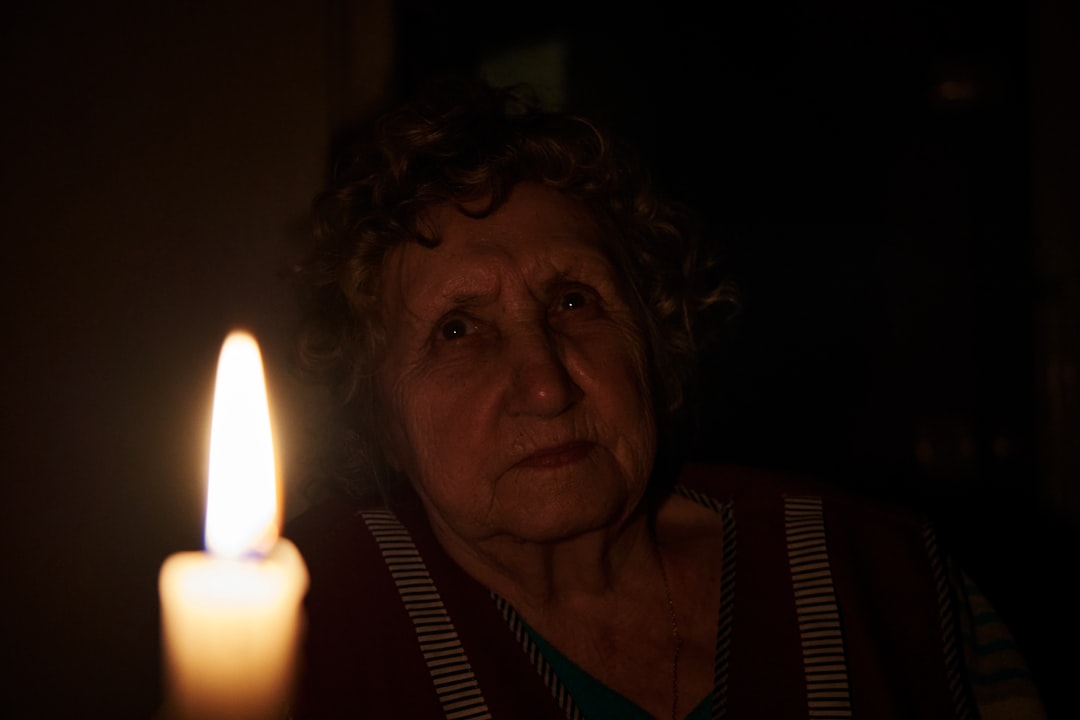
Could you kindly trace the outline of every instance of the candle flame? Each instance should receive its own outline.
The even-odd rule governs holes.
[[[226,338],[219,357],[212,415],[205,540],[206,549],[217,555],[234,558],[269,552],[278,536],[278,491],[267,396],[259,347],[252,335],[235,330]]]

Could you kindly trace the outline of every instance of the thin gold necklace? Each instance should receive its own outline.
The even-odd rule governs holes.
[[[672,720],[678,720],[678,686],[679,666],[682,644],[682,639],[678,624],[673,598],[659,541],[654,534],[653,543],[658,559],[666,597],[671,624],[674,649],[672,668]]]

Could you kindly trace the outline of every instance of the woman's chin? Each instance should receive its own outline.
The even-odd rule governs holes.
[[[573,539],[584,534],[618,527],[623,519],[630,515],[644,493],[644,488],[631,488],[621,477],[608,474],[598,475],[593,467],[590,472],[575,472],[573,468],[566,466],[545,471],[534,469],[516,473],[512,481],[500,483],[500,497],[497,506],[506,510],[496,522],[510,534],[523,541],[550,543]],[[504,500],[504,490],[513,497]]]

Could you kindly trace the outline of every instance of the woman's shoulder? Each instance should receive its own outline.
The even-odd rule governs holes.
[[[378,526],[394,526],[397,521],[380,502],[365,502],[337,495],[312,504],[286,523],[283,534],[295,543],[305,560],[310,576],[309,590],[305,599],[306,625],[302,667],[295,716],[305,718],[348,717],[435,717],[439,706],[418,643],[408,641],[414,634],[413,625],[378,541]]]
[[[825,514],[837,518],[844,518],[864,524],[881,524],[920,533],[926,524],[926,517],[915,508],[818,476],[781,469],[741,465],[697,463],[687,463],[681,470],[677,486],[688,495],[730,507],[743,515],[764,512],[781,512],[800,503],[820,506]]]
[[[283,534],[299,546],[316,547],[328,542],[353,528],[364,510],[378,507],[373,504],[361,502],[343,495],[338,495],[321,499],[309,505],[285,523]]]
[[[381,569],[384,564],[377,540],[372,532],[370,523],[373,517],[392,517],[380,501],[356,499],[345,495],[336,495],[315,501],[285,523],[282,534],[296,545],[308,566],[313,579],[325,577],[349,577],[359,572],[370,577],[373,566]]]

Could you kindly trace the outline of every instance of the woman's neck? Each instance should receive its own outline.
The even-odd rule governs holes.
[[[524,612],[531,608],[543,612],[567,602],[572,603],[598,599],[622,592],[626,584],[643,572],[648,572],[655,563],[650,515],[645,509],[640,509],[624,521],[613,526],[557,541],[535,542],[523,540],[510,534],[497,534],[478,540],[465,539],[455,533],[436,516],[429,517],[435,535],[450,557],[470,576]]]

